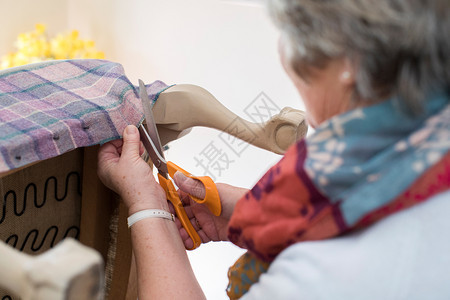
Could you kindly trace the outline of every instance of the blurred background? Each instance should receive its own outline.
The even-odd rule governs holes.
[[[91,0],[1,0],[1,8],[4,13],[1,20],[0,43],[0,56],[15,51],[14,44],[19,34],[35,30],[35,24],[45,24],[47,36],[52,36],[77,30],[80,38],[94,41],[96,49],[103,52],[105,59],[121,63],[131,81],[136,84],[139,77],[147,83],[160,79],[168,84],[190,83],[198,85],[208,90],[224,105],[240,117],[249,120],[248,108],[263,98],[280,109],[287,106],[299,109],[304,109],[300,99],[280,64],[277,49],[278,33],[258,0],[241,1],[237,0]],[[212,143],[221,153],[227,155],[230,161],[219,170],[211,170],[219,182],[250,188],[281,156],[251,146],[239,148],[238,154],[230,148],[226,138],[217,131],[205,128],[195,128],[186,136],[170,144],[166,156],[180,166],[197,175],[205,174],[205,169],[197,162]],[[209,299],[226,299],[227,270],[244,251],[226,242],[206,244],[189,253],[190,260],[199,281]]]

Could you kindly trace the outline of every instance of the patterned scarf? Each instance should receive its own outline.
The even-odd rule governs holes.
[[[138,88],[134,86],[124,74],[124,69],[120,64],[103,60],[59,60],[27,65],[0,71],[0,172],[20,167],[33,162],[50,158],[80,147],[95,145],[119,138],[127,124],[139,125],[143,118],[143,110],[138,94]],[[155,101],[160,93],[168,87],[164,83],[158,81],[146,86],[150,99]]]
[[[229,271],[230,282],[227,291],[231,299],[236,299],[246,292],[282,250],[297,242],[330,238],[370,224],[391,214],[426,200],[436,194],[450,188],[450,109],[448,93],[433,96],[426,104],[421,116],[411,117],[400,112],[395,99],[388,100],[373,106],[356,109],[333,118],[321,125],[313,135],[291,147],[282,159],[265,174],[261,179],[237,204],[229,225],[229,237],[232,242],[249,250]]]

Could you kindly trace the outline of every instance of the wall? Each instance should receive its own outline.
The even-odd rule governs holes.
[[[0,7],[3,13],[0,22],[1,29],[0,32],[0,56],[5,54],[14,50],[13,44],[18,34],[22,32],[26,32],[34,30],[34,25],[37,23],[44,23],[48,25],[49,33],[52,34],[63,31],[67,29],[68,4],[67,1],[43,0],[23,0],[19,1],[9,0],[0,0]]]

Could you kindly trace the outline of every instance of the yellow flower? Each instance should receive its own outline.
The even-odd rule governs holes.
[[[76,30],[73,30],[71,33],[70,37],[75,40],[78,38],[79,34],[80,33]]]
[[[106,55],[95,48],[95,43],[91,40],[84,40],[79,38],[79,31],[75,30],[65,34],[59,34],[49,40],[46,33],[46,26],[43,24],[36,24],[34,31],[19,34],[15,43],[16,51],[3,56],[0,62],[0,69],[3,69],[20,65],[47,60],[58,59],[89,58],[104,59]]]
[[[44,34],[46,30],[46,26],[43,24],[41,24],[39,23],[35,25],[36,33],[40,34],[38,35],[42,35]]]
[[[85,40],[85,48],[94,48],[95,46],[95,42],[91,40],[87,40],[86,42]]]

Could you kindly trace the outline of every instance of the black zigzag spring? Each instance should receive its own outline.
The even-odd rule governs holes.
[[[48,236],[53,233],[50,245],[50,247],[53,247],[57,236],[59,231],[57,226],[52,226],[48,228],[39,244],[37,242],[39,234],[39,230],[35,229],[31,230],[27,235],[20,248],[18,248],[22,252],[27,244],[27,243],[31,236],[33,236],[30,249],[35,252],[40,250],[45,243]],[[64,239],[69,236],[78,239],[80,229],[76,226],[70,226],[66,231],[63,236]],[[15,233],[5,240],[5,243],[10,245],[15,248],[17,248],[18,236]],[[73,233],[69,235],[72,231]]]
[[[31,190],[34,200],[34,206],[37,208],[41,208],[46,203],[49,186],[50,183],[53,182],[54,192],[54,196],[57,201],[63,201],[67,197],[68,191],[68,187],[71,176],[76,178],[77,190],[78,194],[81,195],[81,187],[80,176],[78,172],[70,172],[66,177],[65,182],[65,186],[64,193],[62,197],[58,197],[57,185],[57,181],[56,177],[52,176],[47,179],[45,183],[44,189],[44,193],[43,198],[41,203],[38,203],[37,194],[37,188],[35,183],[29,183],[25,188],[24,193],[24,197],[23,206],[21,211],[19,211],[18,206],[17,194],[14,190],[10,190],[4,195],[2,214],[0,220],[0,225],[4,222],[6,214],[7,200],[11,197],[14,205],[14,212],[15,216],[21,216],[25,212],[27,204],[29,192]]]
[[[69,189],[69,183],[71,179],[75,181],[78,195],[81,195],[81,185],[80,174],[77,172],[71,172],[66,175],[65,182],[64,193],[60,198],[58,195],[58,189],[57,178],[53,176],[47,178],[45,182],[42,201],[40,203],[37,194],[37,187],[35,183],[29,183],[24,190],[22,209],[20,211],[17,194],[14,190],[9,190],[4,196],[0,224],[2,224],[6,217],[6,211],[8,198],[13,202],[13,212],[15,216],[22,216],[26,210],[29,196],[32,196],[34,205],[38,209],[43,207],[47,201],[47,197],[51,195],[51,189],[50,185],[53,184],[53,194],[56,201],[61,202],[67,197]],[[18,235],[14,234],[8,237],[4,242],[16,248],[20,246],[19,250],[23,251],[28,244],[31,243],[30,249],[35,252],[40,250],[45,245],[47,240],[51,239],[49,247],[53,247],[57,238],[59,230],[57,226],[52,226],[47,229],[39,243],[38,239],[41,235],[38,229],[31,230],[26,236],[22,244],[17,246],[19,238]],[[62,238],[71,237],[78,239],[79,237],[80,230],[78,226],[70,226],[64,233]],[[5,295],[0,299],[5,300],[12,300],[12,296]]]

